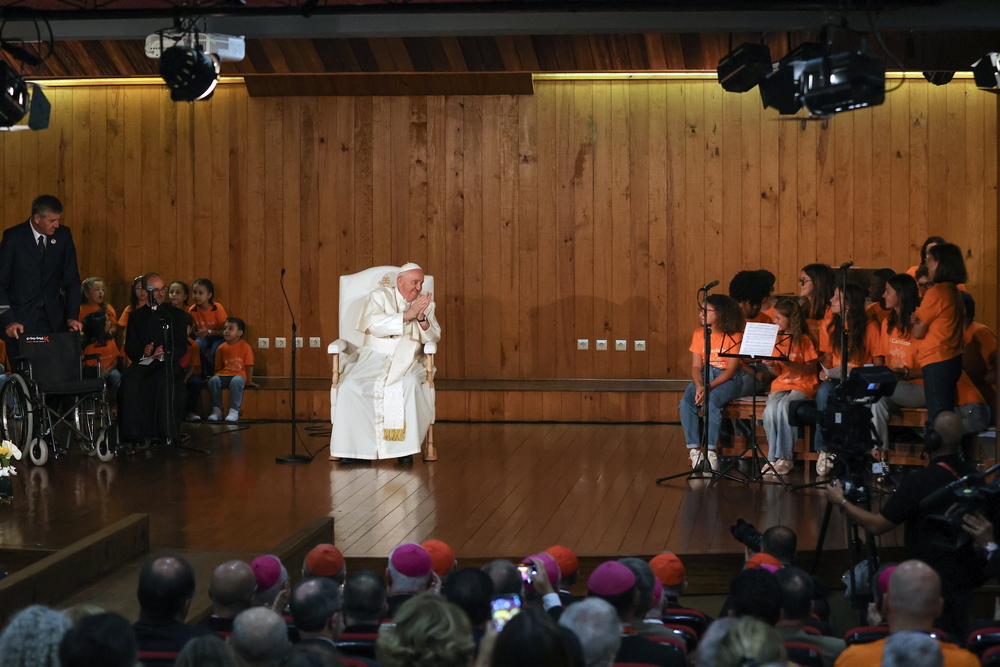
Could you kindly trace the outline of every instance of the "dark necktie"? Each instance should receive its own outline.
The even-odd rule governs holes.
[[[45,245],[45,237],[41,235],[38,239],[38,248],[40,257],[44,259]]]

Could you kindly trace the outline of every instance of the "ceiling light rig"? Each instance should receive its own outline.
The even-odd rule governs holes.
[[[20,38],[5,38],[4,33],[7,23],[6,17],[0,25],[0,129],[6,130],[17,129],[45,129],[48,125],[50,105],[38,85],[33,85],[30,96],[25,79],[38,71],[53,51],[54,37],[50,26],[47,21],[34,21],[36,38],[32,43]],[[48,33],[48,41],[43,40],[42,24]],[[27,114],[30,121],[25,125],[19,125]],[[28,44],[36,44],[37,51],[33,53]]]
[[[210,98],[218,84],[221,62],[235,62],[243,59],[245,55],[245,42],[243,37],[204,33],[197,28],[198,17],[189,19],[178,19],[173,28],[159,31],[147,38],[145,48],[147,57],[159,59],[159,72],[170,90],[172,100],[193,102]]]

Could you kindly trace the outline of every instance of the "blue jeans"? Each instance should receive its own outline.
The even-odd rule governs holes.
[[[242,402],[242,398],[245,386],[245,379],[241,376],[212,376],[207,383],[213,409],[217,408],[222,410],[222,390],[228,388],[229,390],[229,406],[231,410],[239,410]]]
[[[835,391],[838,384],[835,380],[827,380],[820,383],[817,389],[815,399],[817,407],[821,412],[825,412],[829,398]],[[823,452],[827,451],[827,447],[824,441],[821,429],[818,424],[814,431],[814,441],[815,451],[819,452]]]
[[[722,418],[721,411],[725,404],[742,396],[743,380],[743,372],[738,370],[733,377],[710,390],[709,404],[704,410],[708,423],[707,443],[710,449],[715,450],[717,446]],[[694,402],[696,390],[694,382],[688,385],[679,407],[682,425],[688,449],[700,447],[700,421],[698,415],[699,408]],[[709,366],[709,381],[713,380],[723,373],[725,369]]]
[[[201,351],[202,363],[202,368],[204,375],[210,377],[214,375],[216,354],[218,347],[224,342],[224,338],[220,336],[208,336],[201,338],[197,338],[196,341]]]
[[[957,404],[957,383],[961,375],[963,366],[962,354],[949,360],[929,364],[922,367],[921,371],[923,376],[927,414],[929,424],[941,411],[954,411]]]

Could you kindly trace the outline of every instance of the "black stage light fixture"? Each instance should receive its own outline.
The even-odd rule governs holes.
[[[955,71],[924,71],[922,74],[927,81],[934,85],[939,86],[945,85],[951,81],[955,75]]]
[[[764,108],[773,108],[783,115],[794,115],[801,109],[802,104],[796,63],[786,63],[781,65],[762,80],[759,85],[761,100]]]
[[[973,74],[977,87],[982,88],[997,88],[1000,83],[1000,65],[998,61],[1000,54],[994,52],[986,54],[979,60],[972,65]]]
[[[27,110],[28,96],[28,89],[23,77],[4,61],[0,61],[0,101],[0,127],[9,127],[19,122],[24,116]]]
[[[40,86],[36,84],[32,84],[32,88],[30,104],[28,114],[28,127],[32,130],[41,130],[48,129],[51,109],[51,104],[44,95]]]
[[[185,101],[192,102],[210,98],[218,82],[219,71],[219,62],[217,58],[198,49],[180,45],[176,45],[163,50],[159,62],[159,71],[171,92],[171,100],[176,101]]]
[[[742,93],[749,91],[759,83],[773,68],[769,46],[765,44],[753,43],[744,43],[718,61],[717,74],[719,82],[726,91]]]
[[[882,104],[885,97],[885,63],[881,58],[861,53],[841,53],[815,59],[804,63],[801,79],[802,102],[812,113],[825,115]]]

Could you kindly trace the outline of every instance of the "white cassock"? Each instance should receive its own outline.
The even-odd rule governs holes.
[[[433,392],[427,383],[423,343],[439,341],[441,332],[435,316],[435,304],[431,302],[424,312],[430,326],[425,332],[415,320],[404,325],[403,314],[413,302],[406,302],[394,285],[379,287],[370,294],[356,328],[365,334],[364,344],[344,362],[338,388],[331,389],[331,412],[332,418],[331,455],[342,458],[379,459],[401,457],[418,453],[434,416]]]

